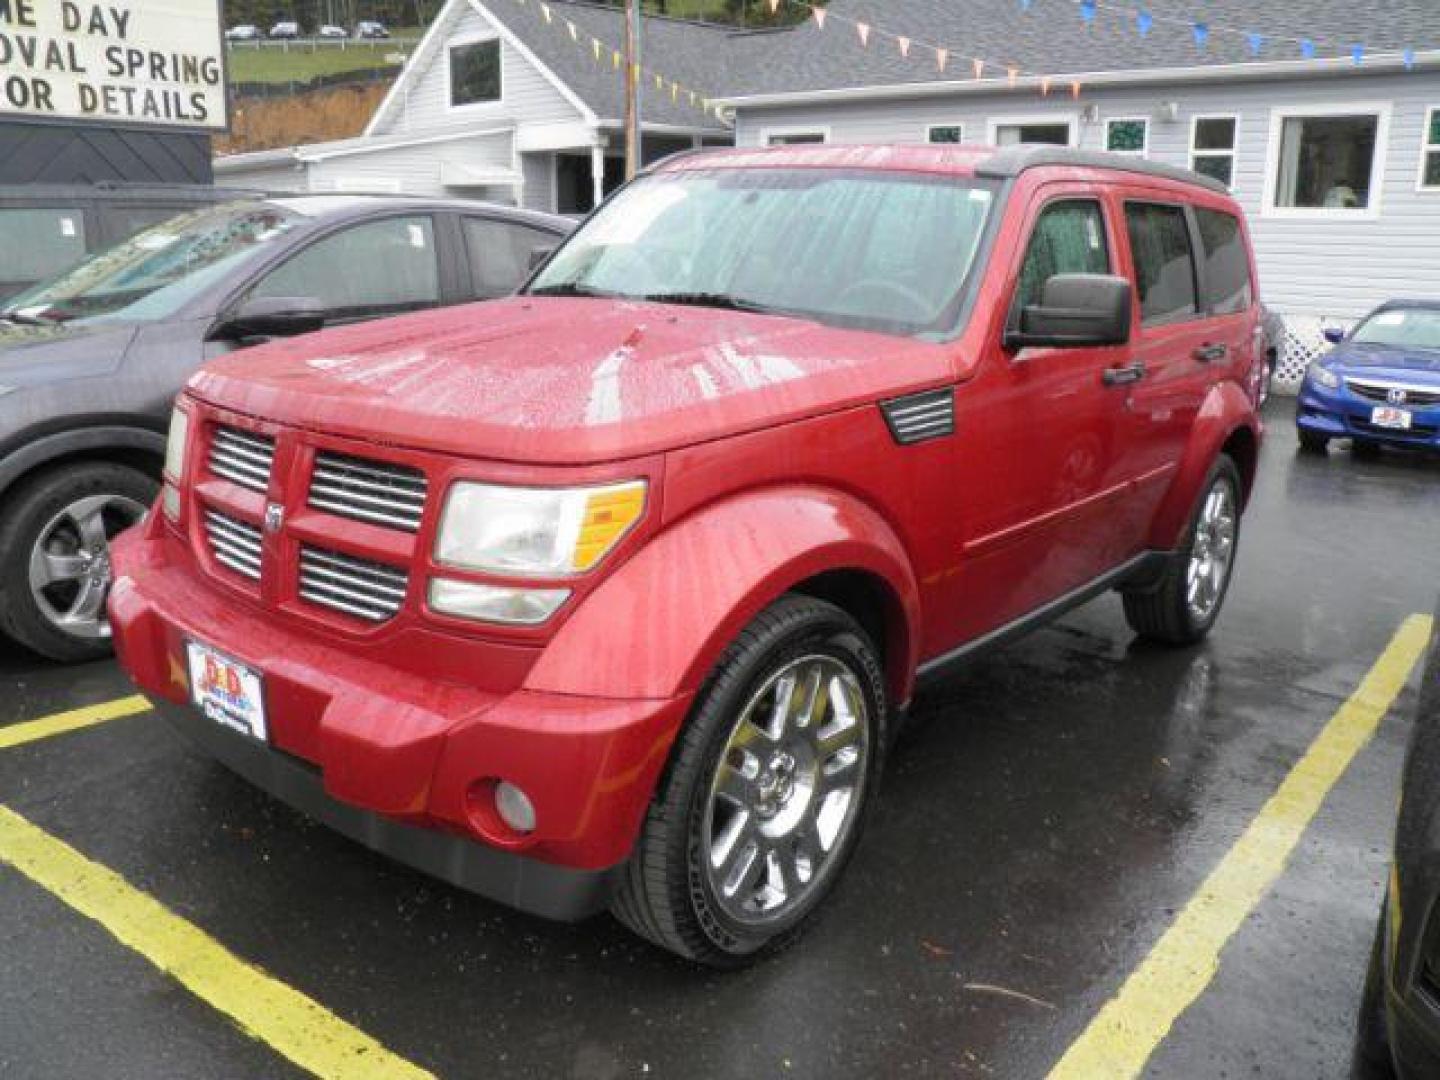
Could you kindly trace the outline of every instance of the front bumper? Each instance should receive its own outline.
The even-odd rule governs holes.
[[[172,723],[246,778],[281,799],[374,849],[466,888],[542,916],[579,918],[606,905],[613,870],[627,859],[676,732],[690,704],[689,695],[663,700],[598,699],[518,690],[498,693],[404,670],[402,649],[389,664],[257,606],[237,604],[198,571],[156,516],[114,544],[115,583],[109,605],[117,654],[124,668]],[[185,650],[188,639],[202,641],[261,673],[270,730],[269,743],[255,742],[212,724],[191,706]],[[536,829],[523,836],[508,831],[488,800],[497,779],[517,785],[529,796],[536,810]]]
[[[1412,408],[1412,427],[1409,431],[1380,428],[1370,422],[1373,411],[1379,403],[1354,393],[1343,382],[1334,390],[1323,388],[1307,376],[1301,387],[1297,401],[1296,424],[1302,430],[1334,438],[1347,438],[1428,449],[1440,449],[1440,407]]]

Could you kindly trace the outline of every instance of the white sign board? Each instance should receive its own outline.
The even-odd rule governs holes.
[[[220,130],[227,128],[225,78],[219,4],[214,0],[0,0],[0,116],[84,121],[105,124]]]

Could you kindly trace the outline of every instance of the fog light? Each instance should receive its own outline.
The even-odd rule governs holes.
[[[495,803],[497,812],[506,825],[518,833],[531,833],[535,827],[535,811],[530,799],[520,788],[502,780],[495,787]]]
[[[570,589],[539,589],[503,587],[437,577],[429,581],[429,602],[432,609],[443,613],[480,621],[516,625],[538,625],[549,619],[570,596]]]

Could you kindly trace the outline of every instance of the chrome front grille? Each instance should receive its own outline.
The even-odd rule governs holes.
[[[309,506],[360,521],[415,532],[419,529],[427,492],[427,479],[421,471],[410,467],[322,451],[316,457],[308,497]]]
[[[307,545],[301,548],[299,590],[302,599],[372,622],[383,622],[397,614],[405,598],[408,580],[406,570],[384,564]]]
[[[1349,389],[1357,395],[1376,402],[1389,403],[1391,391],[1397,390],[1403,392],[1403,400],[1393,403],[1400,406],[1419,407],[1429,407],[1440,403],[1440,388],[1432,388],[1387,382],[1375,382],[1354,378],[1347,378],[1346,382]]]
[[[205,527],[211,554],[216,561],[237,573],[253,580],[259,580],[261,573],[262,547],[262,535],[259,527],[207,508],[204,512]]]
[[[209,457],[209,472],[249,489],[265,493],[268,488],[275,450],[275,443],[273,438],[218,424],[213,431]]]

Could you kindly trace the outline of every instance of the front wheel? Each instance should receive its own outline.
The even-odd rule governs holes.
[[[1302,452],[1319,455],[1327,454],[1329,440],[1327,436],[1308,431],[1301,428],[1298,433],[1299,445]]]
[[[613,907],[616,917],[639,934],[683,957],[716,966],[734,967],[786,945],[832,889],[853,850],[879,773],[887,734],[886,688],[873,645],[855,620],[833,604],[792,594],[770,606],[732,643],[703,688],[651,806]]]
[[[1205,637],[1218,617],[1230,583],[1239,536],[1241,482],[1238,470],[1230,456],[1221,454],[1212,466],[1191,517],[1183,546],[1170,563],[1158,586],[1146,591],[1126,593],[1123,598],[1126,617],[1133,630],[1142,637],[1172,645],[1192,645]]]

